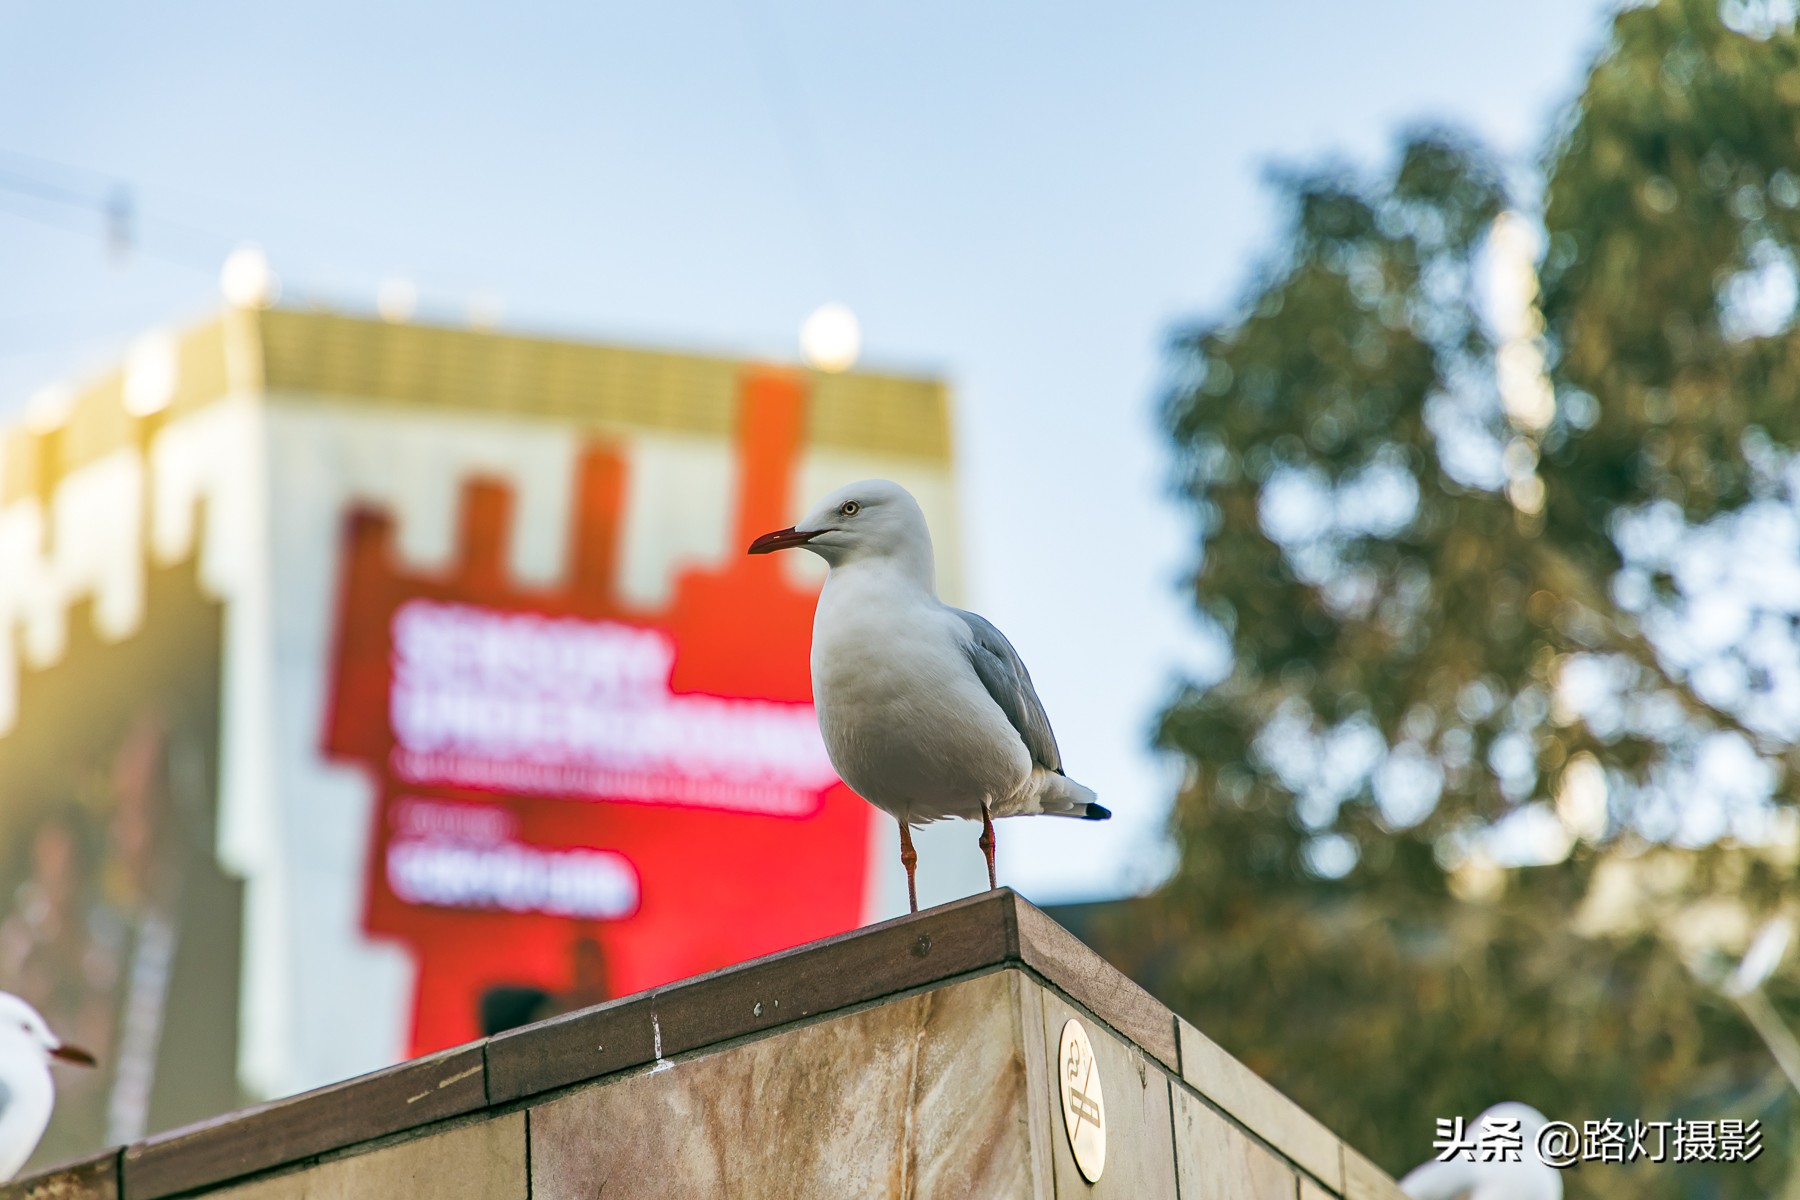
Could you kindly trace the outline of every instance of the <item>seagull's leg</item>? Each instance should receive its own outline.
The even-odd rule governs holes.
[[[995,838],[990,813],[984,803],[982,811],[983,830],[978,842],[985,856],[989,881],[991,890],[997,888],[995,860]]]
[[[910,835],[909,825],[901,818],[898,822],[899,827],[901,850],[901,860],[906,873],[910,911],[916,913],[918,909],[915,877],[917,857]]]

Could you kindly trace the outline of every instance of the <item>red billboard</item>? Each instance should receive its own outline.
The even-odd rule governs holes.
[[[363,922],[367,933],[404,942],[417,964],[410,1053],[422,1054],[478,1036],[483,997],[530,988],[572,1004],[625,994],[856,926],[866,912],[872,811],[830,771],[812,709],[808,657],[815,591],[792,583],[777,560],[732,555],[718,568],[679,571],[669,603],[654,612],[624,601],[615,585],[628,456],[602,439],[586,445],[578,474],[566,581],[553,588],[519,587],[506,568],[513,497],[506,485],[475,480],[463,488],[456,560],[448,570],[426,574],[398,565],[391,514],[363,508],[348,516],[325,750],[366,769],[376,786]],[[739,381],[735,543],[790,521],[808,397],[799,376],[752,370]]]

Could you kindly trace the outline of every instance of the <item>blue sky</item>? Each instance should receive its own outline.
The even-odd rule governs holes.
[[[23,176],[98,195],[117,179],[133,188],[144,247],[121,267],[107,262],[97,217],[0,188],[0,417],[16,411],[39,387],[105,363],[145,327],[203,313],[215,304],[218,263],[239,239],[263,244],[292,298],[368,310],[384,277],[416,280],[422,316],[460,320],[472,303],[501,304],[504,328],[791,358],[803,316],[824,300],[845,300],[862,318],[866,366],[942,372],[956,389],[969,601],[1007,631],[1033,670],[1070,766],[1118,815],[1107,827],[1019,821],[1001,829],[1001,876],[1040,901],[1106,895],[1148,883],[1167,860],[1158,841],[1175,775],[1146,750],[1152,716],[1180,673],[1208,661],[1177,588],[1194,548],[1188,522],[1166,499],[1167,461],[1153,419],[1170,327],[1226,308],[1276,227],[1262,171],[1275,162],[1380,159],[1396,130],[1419,119],[1463,123],[1527,164],[1600,43],[1609,6],[1585,0],[1527,0],[1504,7],[1429,2],[1241,4],[825,4],[812,0],[686,0],[658,5],[189,4],[160,6],[0,0],[0,182]]]

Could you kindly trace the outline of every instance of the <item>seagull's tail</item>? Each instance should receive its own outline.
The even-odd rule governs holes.
[[[1040,811],[1045,814],[1089,820],[1105,820],[1110,818],[1111,812],[1097,802],[1097,796],[1092,790],[1068,778],[1060,773],[1040,770],[1038,774]]]

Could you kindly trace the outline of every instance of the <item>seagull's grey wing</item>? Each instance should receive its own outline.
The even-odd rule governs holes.
[[[4,1080],[0,1078],[0,1124],[4,1123],[8,1107],[12,1100],[12,1094]]]
[[[959,609],[952,609],[968,626],[972,638],[968,650],[971,663],[992,699],[996,702],[1023,740],[1035,763],[1047,769],[1061,773],[1060,755],[1049,721],[1022,660],[1004,635],[982,616]]]

